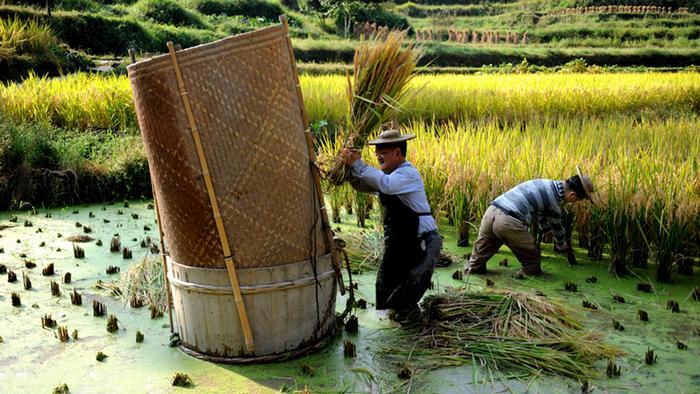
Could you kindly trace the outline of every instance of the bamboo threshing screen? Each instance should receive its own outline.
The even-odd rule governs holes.
[[[207,161],[221,215],[237,267],[271,266],[307,260],[312,249],[319,255],[330,252],[325,241],[304,130],[304,126],[289,45],[282,26],[276,26],[176,52],[177,58]],[[142,134],[169,252],[172,259],[186,265],[212,268],[226,267],[203,175],[171,58],[164,55],[128,66],[138,120]]]

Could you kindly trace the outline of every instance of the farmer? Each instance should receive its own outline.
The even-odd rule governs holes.
[[[536,219],[542,233],[553,231],[555,239],[555,250],[564,254],[571,250],[566,241],[566,234],[561,222],[561,205],[565,202],[575,202],[586,198],[590,200],[594,187],[589,177],[582,174],[580,169],[577,165],[577,174],[566,180],[537,179],[521,183],[495,199],[487,209],[482,219],[477,240],[476,240],[470,257],[465,268],[465,273],[486,274],[486,263],[499,249],[501,245],[506,244],[522,264],[522,275],[542,275],[540,263],[541,256],[539,248],[528,230],[529,225]]]
[[[397,320],[411,318],[419,310],[417,304],[429,286],[441,249],[442,241],[428,203],[422,179],[417,169],[406,160],[407,141],[416,137],[412,134],[405,135],[396,130],[384,130],[377,139],[368,143],[375,146],[375,152],[382,171],[368,165],[361,160],[360,152],[344,148],[342,155],[345,162],[351,169],[352,175],[351,184],[357,191],[378,193],[380,201],[384,209],[384,255],[377,275],[376,286],[376,310],[393,309]]]

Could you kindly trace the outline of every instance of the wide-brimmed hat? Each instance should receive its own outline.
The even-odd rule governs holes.
[[[595,189],[590,177],[588,175],[584,175],[579,165],[576,166],[576,171],[581,181],[583,188],[588,199],[593,203],[595,203],[593,196]]]
[[[409,140],[415,138],[415,134],[401,134],[399,130],[393,129],[389,129],[381,132],[378,139],[372,140],[367,143],[370,145],[375,145],[390,144]]]

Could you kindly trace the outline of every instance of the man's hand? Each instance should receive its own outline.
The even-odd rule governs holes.
[[[568,253],[571,249],[569,245],[565,242],[563,244],[559,245],[554,244],[554,249],[556,252],[563,253]]]
[[[350,166],[358,160],[362,158],[360,152],[346,148],[344,148],[341,153],[343,160],[346,165]]]

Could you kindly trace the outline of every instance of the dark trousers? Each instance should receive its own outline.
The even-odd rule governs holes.
[[[431,231],[416,239],[417,245],[403,245],[404,250],[418,250],[413,256],[405,255],[399,260],[400,254],[385,253],[377,275],[376,292],[376,309],[403,309],[415,307],[430,285],[432,275],[441,251],[442,239],[437,231]]]

